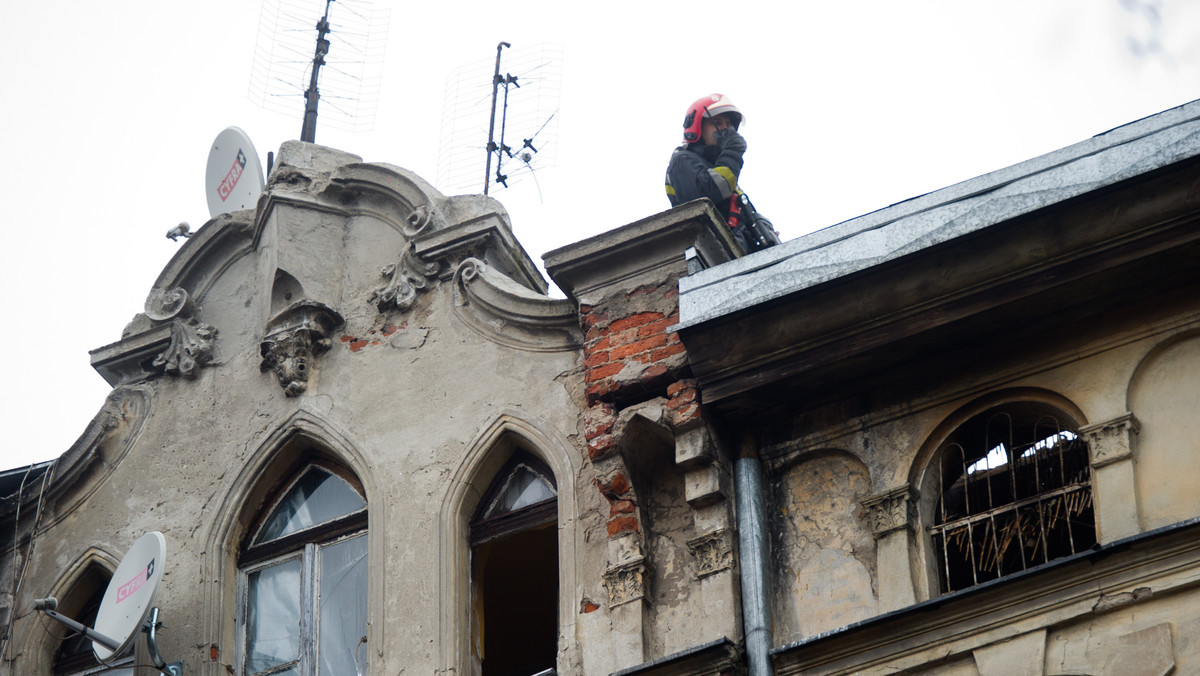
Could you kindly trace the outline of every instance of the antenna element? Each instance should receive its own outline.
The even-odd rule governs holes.
[[[325,36],[330,30],[328,18],[329,14],[329,7],[333,0],[326,0],[325,14],[318,22],[316,26],[318,33],[309,86],[305,93],[305,111],[300,140],[309,143],[315,143],[315,136],[318,101],[320,97],[318,86],[319,75],[321,67],[325,64],[324,57],[328,54],[330,44]]]

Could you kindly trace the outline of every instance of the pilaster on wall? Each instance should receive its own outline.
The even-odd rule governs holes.
[[[882,613],[908,606],[915,602],[915,590],[912,577],[909,554],[913,545],[913,525],[917,492],[905,484],[861,500],[862,506],[866,509],[876,543],[879,605]]]
[[[638,486],[638,468],[672,463],[683,475],[685,499],[693,511],[693,532],[687,543],[693,558],[693,574],[685,583],[694,586],[699,605],[735,608],[737,596],[729,505],[729,473],[716,451],[715,436],[704,419],[696,383],[692,378],[685,348],[672,328],[678,321],[678,279],[689,272],[688,265],[712,265],[732,259],[736,250],[726,228],[706,201],[680,207],[545,255],[546,268],[559,287],[578,304],[581,329],[585,332],[584,363],[587,408],[584,412],[584,434],[597,488],[607,501],[608,558],[603,578],[610,619],[621,639],[614,669],[628,668],[657,657],[648,653],[648,606],[657,591],[649,588],[653,570],[639,491],[650,488]],[[735,618],[709,636],[694,636],[698,644],[709,638],[736,637],[740,630]]]
[[[1140,424],[1131,412],[1110,420],[1081,427],[1078,434],[1087,442],[1093,474],[1093,489],[1095,497],[1098,542],[1104,544],[1137,534],[1141,531],[1134,471],[1134,457]]]

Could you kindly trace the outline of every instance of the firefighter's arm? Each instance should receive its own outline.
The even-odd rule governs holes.
[[[714,168],[710,170],[722,193],[723,199],[728,199],[733,193],[738,191],[737,183],[743,164],[743,156],[747,148],[744,138],[731,127],[717,132],[715,138],[720,151],[715,163]],[[724,180],[725,185],[720,185],[717,177]]]

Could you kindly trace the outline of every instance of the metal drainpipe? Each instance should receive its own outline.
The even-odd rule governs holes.
[[[735,482],[741,580],[741,600],[746,647],[750,676],[770,676],[774,674],[769,655],[772,638],[772,626],[768,587],[767,539],[765,519],[765,503],[762,467],[752,440],[747,440],[743,446],[742,456],[735,462]]]

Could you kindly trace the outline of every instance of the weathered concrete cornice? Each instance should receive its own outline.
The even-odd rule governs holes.
[[[685,253],[690,247],[695,249],[704,265],[712,266],[734,259],[737,248],[725,226],[708,200],[697,200],[545,254],[543,258],[548,273],[567,296],[582,303],[593,304],[619,288],[632,289],[643,283],[659,285],[668,274],[677,277],[687,274]]]
[[[481,195],[446,197],[418,176],[402,168],[380,163],[362,163],[361,158],[335,150],[298,142],[288,142],[280,150],[280,166],[273,172],[267,191],[259,205],[253,242],[257,246],[274,210],[283,206],[322,211],[344,217],[370,215],[395,228],[411,245],[412,255],[422,268],[437,267],[436,275],[447,279],[460,262],[468,258],[477,258],[529,288],[544,294],[549,287],[532,260],[513,236],[506,212],[497,200]]]
[[[1118,128],[1065,148],[880,210],[781,244],[722,266],[700,272],[681,284],[681,325],[695,326],[904,256],[1009,221],[1200,155],[1200,100]]]
[[[492,341],[515,348],[538,352],[549,352],[575,350],[582,345],[583,339],[574,304],[565,299],[553,299],[534,292],[499,273],[478,259],[468,258],[457,267],[454,274],[454,307],[456,316],[471,329]]]
[[[659,658],[647,663],[615,672],[612,676],[715,676],[737,674],[744,672],[744,658],[740,645],[725,637]]]
[[[216,328],[198,320],[199,310],[185,289],[175,288],[168,291],[154,290],[146,301],[145,312],[128,327],[121,341],[91,351],[91,361],[94,368],[113,386],[164,373],[191,379],[195,377],[197,369],[213,363],[215,356],[215,343],[218,332]]]
[[[416,253],[424,260],[445,262],[444,274],[448,275],[463,261],[469,258],[476,258],[530,289],[544,295],[548,289],[548,285],[537,269],[532,260],[516,240],[505,217],[500,211],[473,214],[465,220],[452,224],[441,230],[430,232],[414,241]],[[478,200],[468,199],[472,203],[479,205]]]

